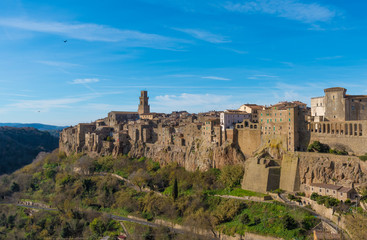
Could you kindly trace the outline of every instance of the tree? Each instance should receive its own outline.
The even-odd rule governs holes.
[[[15,182],[13,182],[10,189],[12,192],[16,192],[20,191],[20,186]]]
[[[319,141],[314,141],[313,143],[308,146],[307,151],[309,152],[313,152],[328,153],[330,151],[330,147],[328,145],[320,143]]]
[[[178,195],[178,185],[177,178],[175,178],[173,188],[172,194],[174,201],[177,199]]]
[[[248,214],[245,213],[239,216],[239,220],[242,224],[246,225],[250,223],[251,220],[250,219],[248,215]]]
[[[99,235],[97,236],[102,236],[102,234],[106,231],[106,227],[103,221],[100,218],[96,218],[91,222],[90,227],[91,231],[95,234]]]
[[[292,230],[298,227],[298,224],[293,217],[292,217],[287,214],[288,215],[283,216],[282,219],[282,223],[284,228],[288,230]]]
[[[132,173],[129,177],[129,178],[132,182],[134,184],[138,186],[140,191],[141,191],[144,186],[147,185],[149,178],[150,180],[150,176],[145,170],[141,169],[136,170],[138,171]]]
[[[232,188],[240,184],[244,173],[243,167],[239,165],[230,165],[226,166],[221,170],[220,179],[225,185],[226,187],[231,188]]]

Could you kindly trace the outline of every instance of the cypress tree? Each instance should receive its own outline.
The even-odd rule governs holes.
[[[176,200],[178,196],[178,184],[177,179],[176,177],[174,182],[172,196],[173,194],[173,199]]]

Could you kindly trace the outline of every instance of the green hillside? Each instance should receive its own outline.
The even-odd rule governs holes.
[[[36,129],[32,128],[0,127],[0,175],[6,173],[10,173],[32,162],[33,159],[41,152],[50,152],[58,147],[58,138],[51,135],[47,132],[40,131]]]
[[[159,219],[186,226],[193,231],[204,230],[210,233],[220,231],[230,235],[248,232],[279,237],[286,239],[308,239],[309,230],[318,223],[318,220],[306,211],[292,208],[276,202],[255,202],[223,198],[212,193],[231,192],[239,187],[243,173],[242,166],[228,166],[221,170],[215,169],[205,172],[189,172],[173,163],[163,167],[157,163],[143,157],[139,159],[132,159],[127,156],[91,158],[80,154],[67,157],[55,151],[44,158],[25,167],[8,176],[0,177],[0,197],[6,203],[24,201],[47,204],[56,210],[31,212],[28,208],[18,207],[13,204],[0,204],[0,237],[11,238],[41,239],[46,238],[75,238],[98,239],[104,236],[116,236],[123,232],[115,220],[111,219],[112,214],[120,216],[133,216],[143,218],[152,222]],[[187,239],[187,235],[174,233],[168,229],[155,228],[128,223],[129,234],[136,234],[133,239]],[[195,236],[191,234],[191,239],[206,239],[202,236]],[[246,191],[242,194],[257,195]]]

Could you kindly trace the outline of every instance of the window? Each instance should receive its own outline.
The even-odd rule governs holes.
[[[280,122],[282,122],[282,119],[280,119]]]
[[[319,193],[320,192],[323,190],[319,189]]]
[[[276,112],[275,115],[276,117]]]
[[[267,123],[269,123],[269,119],[267,119]]]
[[[343,196],[343,193],[340,193],[340,196]]]
[[[335,194],[335,191],[333,191],[333,194]]]
[[[355,106],[352,106],[351,109],[354,110],[355,110]]]
[[[291,119],[289,117],[289,122],[291,122]]]

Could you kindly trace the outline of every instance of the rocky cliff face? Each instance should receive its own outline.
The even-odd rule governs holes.
[[[190,171],[200,170],[203,171],[213,168],[221,168],[226,165],[241,164],[245,163],[245,158],[241,151],[233,144],[226,143],[221,146],[217,146],[216,144],[203,143],[197,140],[195,145],[185,147],[181,146],[166,146],[154,144],[148,144],[140,142],[133,144],[128,155],[135,157],[145,156],[159,162],[160,164],[164,165],[176,162],[181,166]]]
[[[308,184],[312,182],[326,183],[333,184],[338,184],[346,186],[350,185],[353,183],[357,186],[362,186],[367,185],[367,163],[362,161],[358,157],[350,156],[340,156],[331,154],[309,153],[299,153],[299,175],[301,184]]]

